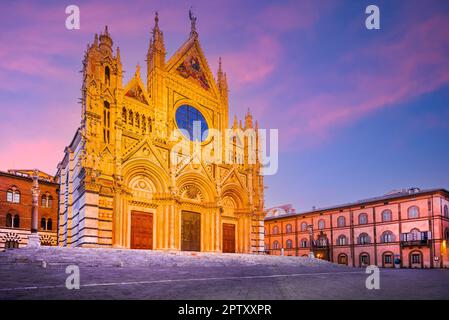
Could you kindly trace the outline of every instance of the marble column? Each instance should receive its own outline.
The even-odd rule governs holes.
[[[32,194],[32,210],[31,229],[31,233],[28,240],[28,247],[32,247],[35,248],[40,247],[40,241],[38,233],[38,216],[39,198],[40,192],[39,187],[38,176],[38,172],[39,171],[35,170],[32,178],[33,180],[33,186],[31,190]]]

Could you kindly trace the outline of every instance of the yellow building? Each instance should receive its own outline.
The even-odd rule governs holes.
[[[259,155],[256,151],[256,162],[249,162],[250,152],[245,148],[254,137],[257,150],[259,143],[258,135],[231,136],[231,148],[218,148],[226,143],[228,136],[212,134],[215,128],[220,133],[229,128],[227,79],[220,62],[216,80],[212,74],[201,48],[196,27],[196,19],[190,12],[191,30],[188,40],[167,61],[163,35],[159,28],[157,13],[147,56],[147,77],[145,85],[141,78],[140,67],[136,67],[135,76],[125,85],[121,84],[123,74],[119,48],[114,51],[112,39],[107,29],[88,46],[83,62],[82,109],[82,122],[58,167],[57,175],[60,185],[60,205],[59,238],[62,246],[96,246],[147,249],[254,253],[263,252],[263,178],[260,174]],[[243,125],[234,120],[232,129],[246,132],[253,129],[252,115],[248,111]],[[212,161],[219,157],[226,161]]]

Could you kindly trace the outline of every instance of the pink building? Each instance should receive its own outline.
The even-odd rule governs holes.
[[[413,189],[397,191],[378,197],[332,207],[299,213],[287,206],[269,209],[265,221],[265,248],[269,254],[293,256],[306,256],[313,252],[315,257],[346,265],[360,267],[371,265],[382,267],[392,267],[396,265],[405,268],[449,268],[449,252],[446,245],[449,240],[449,191],[441,189],[420,190],[414,187]]]

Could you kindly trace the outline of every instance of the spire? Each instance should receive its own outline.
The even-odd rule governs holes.
[[[154,26],[152,30],[152,35],[150,38],[149,49],[148,47],[147,57],[148,67],[149,69],[155,66],[162,67],[165,63],[165,55],[166,53],[164,41],[163,34],[159,27],[159,21],[158,12],[155,12],[154,22]]]
[[[104,52],[111,53],[112,53],[112,48],[113,42],[108,31],[108,26],[106,25],[103,33],[99,35],[101,36],[99,37],[100,43],[100,50]]]
[[[116,52],[116,58],[118,63],[122,63],[121,62],[120,50],[118,46],[117,45]]]
[[[222,59],[223,58],[219,57],[219,64],[217,74],[217,79],[218,85],[220,88],[220,83],[221,83],[223,79],[222,63]]]
[[[237,117],[235,114],[234,116],[233,129],[237,129],[238,125],[238,122]]]
[[[198,35],[196,28],[196,22],[197,18],[193,15],[192,6],[189,10],[189,18],[191,22],[191,28],[190,37],[197,37]]]
[[[137,63],[136,67],[135,76],[136,78],[140,78],[140,70],[141,68],[139,63]]]
[[[245,128],[253,128],[252,116],[250,112],[250,111],[249,107],[245,117]]]

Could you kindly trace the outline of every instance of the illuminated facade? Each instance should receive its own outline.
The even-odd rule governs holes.
[[[296,213],[289,207],[274,208],[269,210],[265,220],[265,242],[266,250],[269,254],[307,256],[313,251],[315,257],[346,265],[360,267],[371,265],[382,267],[394,267],[396,261],[399,267],[438,268],[449,268],[449,252],[446,247],[449,240],[449,191],[442,189],[425,190],[412,189],[395,192],[379,197],[339,206],[302,213]]]
[[[212,74],[201,48],[196,27],[196,18],[191,14],[191,32],[186,42],[167,61],[163,35],[156,15],[147,56],[147,82],[142,81],[139,65],[128,84],[122,85],[123,73],[119,48],[112,50],[113,41],[107,29],[88,46],[83,63],[82,122],[59,165],[57,174],[60,185],[60,244],[66,246],[94,246],[148,249],[254,253],[263,252],[263,180],[258,163],[248,164],[245,146],[249,138],[235,139],[230,152],[210,147],[223,140],[205,129],[215,129],[221,132],[228,128],[228,84],[220,62],[216,80]],[[193,151],[198,146],[203,150],[212,150],[224,158],[243,159],[241,164],[217,163]],[[247,130],[253,127],[253,119],[248,111],[243,126],[234,119],[233,129]],[[200,129],[196,130],[193,120],[200,124]]]
[[[9,170],[5,172],[0,171],[0,250],[4,248],[21,248],[27,246],[32,227],[33,197],[33,176],[37,176],[37,190],[38,194],[37,203],[37,226],[36,230],[40,244],[46,246],[57,245],[58,192],[58,184],[54,181],[54,177],[43,172],[35,170]]]

